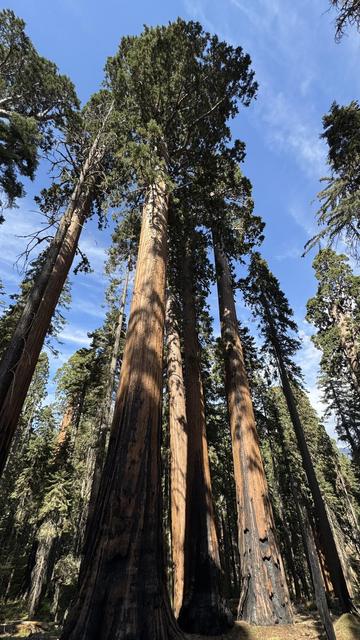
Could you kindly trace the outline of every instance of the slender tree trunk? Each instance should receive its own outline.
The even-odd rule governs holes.
[[[284,394],[297,440],[305,471],[314,503],[317,526],[321,539],[321,544],[336,596],[343,612],[350,612],[354,608],[351,600],[336,544],[323,497],[321,493],[310,453],[307,444],[292,388],[288,377],[281,350],[266,299],[262,298],[271,339],[276,355]]]
[[[187,452],[188,440],[184,381],[180,337],[177,324],[174,299],[172,294],[168,294],[166,317],[167,358],[167,366],[169,401],[170,464],[171,508],[171,539],[173,571],[173,608],[175,617],[178,617],[183,600],[184,584],[184,570],[185,562],[184,557],[186,514],[186,484]]]
[[[87,476],[90,487],[90,495],[88,495],[89,489],[85,489],[88,499],[86,500],[87,504],[80,528],[79,548],[82,548],[86,528],[91,526],[95,506],[100,484],[102,470],[104,465],[109,433],[113,416],[113,395],[116,370],[119,359],[121,337],[123,328],[130,270],[130,256],[127,263],[125,280],[122,293],[119,311],[116,322],[113,346],[107,376],[107,382],[103,401],[100,414],[100,427],[97,434],[95,444],[91,451]]]
[[[37,549],[35,564],[31,576],[31,584],[28,601],[28,614],[30,619],[37,613],[48,583],[53,566],[52,556],[56,538],[51,530],[49,528],[49,532],[40,539]],[[44,526],[49,526],[51,523],[46,522]]]
[[[160,469],[160,440],[163,338],[165,315],[165,284],[167,253],[167,222],[168,200],[164,183],[160,180],[149,188],[144,208],[135,282],[122,368],[108,450],[95,510],[96,524],[89,530],[85,545],[85,554],[80,573],[78,595],[62,636],[62,640],[170,640],[182,637],[173,617],[166,589],[163,559]]]
[[[215,240],[214,243],[222,338],[224,350],[225,366],[225,383],[232,439],[235,482],[237,495],[239,541],[242,581],[238,612],[238,618],[257,625],[285,624],[292,621],[292,612],[282,559],[275,535],[275,526],[258,438],[253,407],[245,367],[242,347],[239,335],[231,278],[227,258]]]
[[[23,342],[23,349],[20,357],[12,371],[12,380],[0,407],[0,473],[2,472],[6,462],[11,443],[35,368],[58,301],[73,260],[84,221],[89,213],[91,196],[87,195],[80,206],[75,210],[45,288],[35,317]]]
[[[213,504],[206,432],[204,398],[200,365],[200,351],[196,327],[196,311],[193,284],[192,262],[188,243],[183,264],[183,324],[186,403],[186,410],[188,429],[187,480],[187,505],[185,547],[185,576],[183,604],[179,616],[179,624],[187,632],[208,635],[218,635],[231,625],[231,614],[225,607],[220,594],[220,560]]]

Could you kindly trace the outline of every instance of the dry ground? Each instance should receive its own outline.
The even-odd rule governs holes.
[[[296,623],[292,625],[265,627],[254,627],[242,622],[236,623],[233,629],[226,635],[213,637],[214,640],[325,640],[325,636],[317,618],[308,614],[297,615]],[[1,640],[29,637],[33,640],[58,640],[60,631],[39,621],[24,621],[0,623],[0,636]],[[337,640],[360,640],[360,620],[354,616],[347,614],[336,620],[335,627]],[[189,635],[187,640],[209,640],[210,637]]]

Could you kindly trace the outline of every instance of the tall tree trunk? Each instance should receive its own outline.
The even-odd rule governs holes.
[[[184,584],[184,570],[185,562],[184,558],[186,513],[186,485],[187,451],[188,442],[185,395],[180,337],[177,322],[173,294],[168,295],[166,314],[167,366],[169,401],[170,466],[171,506],[171,539],[173,574],[173,608],[175,617],[178,617],[183,600]]]
[[[220,575],[221,569],[213,503],[206,432],[204,398],[200,365],[200,351],[196,327],[196,313],[190,245],[188,243],[183,264],[183,325],[186,404],[186,410],[188,429],[188,449],[186,477],[186,498],[187,504],[185,546],[185,576],[183,604],[179,616],[179,624],[187,632],[208,635],[218,635],[231,625],[231,615],[226,609],[220,594]]]
[[[91,194],[95,183],[95,171],[104,154],[104,149],[101,140],[105,125],[114,106],[111,105],[96,136],[81,170],[67,209],[60,222],[58,229],[48,250],[44,264],[30,292],[15,331],[0,363],[0,475],[2,474],[8,455],[11,443],[41,349],[64,284],[73,260],[82,226],[90,211],[92,198]]]
[[[360,365],[359,354],[354,338],[350,333],[348,325],[348,319],[346,315],[339,307],[338,303],[335,303],[330,311],[336,327],[338,328],[341,348],[344,354],[348,364],[351,377],[355,388],[358,393],[360,393]]]
[[[43,535],[38,544],[35,562],[31,575],[31,585],[28,600],[28,614],[30,619],[36,614],[46,590],[46,587],[49,581],[54,562],[54,548],[56,540],[56,536],[51,527],[52,522],[48,521],[44,523],[44,532],[46,527],[50,530]]]
[[[230,273],[227,258],[214,237],[214,243],[222,339],[223,343],[225,363],[225,383],[231,431],[235,481],[237,498],[239,542],[242,581],[238,612],[238,618],[257,625],[285,624],[292,621],[292,612],[282,559],[275,535],[275,526],[258,438],[253,407],[245,367],[242,346],[240,340]]]
[[[331,619],[326,597],[326,593],[322,577],[322,573],[316,547],[313,533],[307,513],[306,508],[299,499],[298,491],[293,493],[296,502],[300,518],[300,524],[304,533],[304,539],[306,544],[307,556],[310,571],[314,589],[316,604],[323,624],[325,629],[326,636],[328,640],[336,640],[334,629]]]
[[[170,640],[182,637],[173,617],[166,589],[163,561],[160,468],[160,439],[163,339],[165,316],[165,284],[167,253],[167,223],[168,199],[164,183],[158,180],[148,191],[144,208],[135,282],[122,368],[108,450],[96,504],[96,524],[89,530],[85,545],[85,554],[80,572],[78,596],[62,635],[62,640]]]
[[[88,193],[80,206],[75,210],[44,290],[35,316],[27,333],[24,337],[22,353],[12,372],[12,380],[0,406],[0,475],[5,465],[11,444],[27,392],[54,312],[73,260],[84,221],[89,213],[91,197]]]
[[[116,369],[118,364],[120,352],[120,344],[124,321],[130,269],[130,256],[127,263],[125,278],[118,315],[117,316],[114,335],[114,340],[107,375],[107,382],[103,401],[100,412],[100,426],[96,436],[96,441],[90,452],[86,481],[88,486],[83,490],[85,494],[84,499],[86,504],[84,510],[82,521],[79,525],[79,541],[78,548],[82,549],[86,528],[91,526],[95,506],[100,484],[102,470],[104,465],[109,433],[113,416],[114,407],[113,404],[113,395],[115,380]]]
[[[284,394],[300,451],[304,469],[315,506],[316,521],[321,540],[321,544],[336,596],[343,612],[350,612],[354,609],[348,589],[342,566],[324,500],[320,489],[300,418],[297,407],[296,402],[283,359],[282,353],[267,301],[263,296],[263,304],[270,333],[271,341],[275,351]]]

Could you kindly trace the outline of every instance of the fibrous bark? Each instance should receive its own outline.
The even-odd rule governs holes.
[[[58,229],[48,250],[44,264],[30,292],[15,331],[0,363],[0,476],[4,468],[22,408],[45,337],[74,257],[82,227],[91,210],[92,193],[95,181],[95,171],[104,154],[101,142],[101,136],[107,119],[112,110],[111,106],[93,143],[82,167],[68,206],[59,224]]]
[[[23,341],[21,355],[11,371],[11,383],[3,397],[0,407],[0,474],[4,468],[10,448],[11,443],[32,378],[54,312],[73,260],[84,221],[89,213],[91,198],[88,194],[73,214],[45,287],[42,293],[41,300],[34,317]]]
[[[238,618],[257,625],[285,624],[292,621],[292,612],[283,564],[275,533],[275,526],[258,438],[252,401],[248,383],[238,326],[230,273],[227,259],[219,244],[214,241],[221,327],[225,364],[225,384],[231,432],[235,482],[237,498],[239,542],[241,573],[241,590],[238,611]]]
[[[167,369],[167,377],[169,396],[169,423],[170,445],[170,475],[171,497],[171,542],[173,573],[173,608],[175,617],[178,617],[183,600],[184,584],[184,557],[186,514],[186,481],[187,459],[187,444],[188,440],[187,427],[185,393],[180,337],[176,317],[174,298],[171,292],[168,296],[166,314]]]
[[[185,543],[185,576],[183,604],[179,616],[179,624],[185,631],[207,635],[218,635],[231,626],[232,621],[230,612],[226,608],[220,594],[220,575],[221,569],[212,493],[206,431],[204,397],[200,365],[200,352],[196,327],[196,314],[190,246],[188,244],[183,266],[183,325],[186,404],[186,411],[188,427],[188,445],[186,490],[187,509]]]
[[[160,434],[163,342],[165,314],[165,284],[167,253],[167,196],[164,183],[159,180],[148,191],[144,208],[136,274],[121,375],[107,455],[100,485],[92,526],[88,532],[80,575],[78,595],[62,636],[62,640],[169,640],[182,637],[171,611],[165,585],[161,525]]]

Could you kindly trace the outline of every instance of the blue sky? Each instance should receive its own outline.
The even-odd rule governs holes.
[[[334,41],[334,12],[329,10],[329,0],[170,0],[133,0],[129,3],[122,0],[41,0],[8,0],[7,5],[27,22],[27,31],[40,53],[56,62],[61,72],[68,74],[76,86],[80,99],[84,101],[101,86],[105,58],[114,53],[122,35],[140,33],[144,24],[153,25],[170,21],[179,16],[200,21],[204,27],[234,45],[240,45],[250,54],[259,85],[258,97],[248,109],[243,109],[232,125],[233,134],[247,142],[247,156],[243,169],[253,183],[256,211],[266,222],[266,237],[262,251],[280,280],[294,310],[304,342],[300,359],[313,403],[321,409],[315,385],[319,357],[310,340],[311,328],[304,320],[306,300],[314,293],[316,285],[311,268],[311,256],[301,259],[302,247],[314,230],[315,197],[320,188],[319,179],[326,174],[326,147],[319,137],[322,128],[321,119],[334,100],[343,103],[359,98],[360,80],[360,35],[351,30],[337,46]],[[52,372],[76,349],[88,343],[87,332],[100,325],[104,314],[103,301],[104,281],[102,267],[110,237],[110,229],[100,232],[92,221],[84,232],[80,246],[90,258],[94,274],[73,277],[73,302],[62,337],[61,355],[52,365]],[[42,167],[35,182],[26,186],[27,195],[17,209],[7,214],[7,221],[0,230],[0,275],[9,293],[16,291],[21,274],[13,264],[27,242],[21,236],[38,227],[40,218],[32,199],[47,181],[46,167]],[[238,310],[240,319],[247,317],[240,300]],[[210,303],[216,313],[215,295],[211,295]]]

